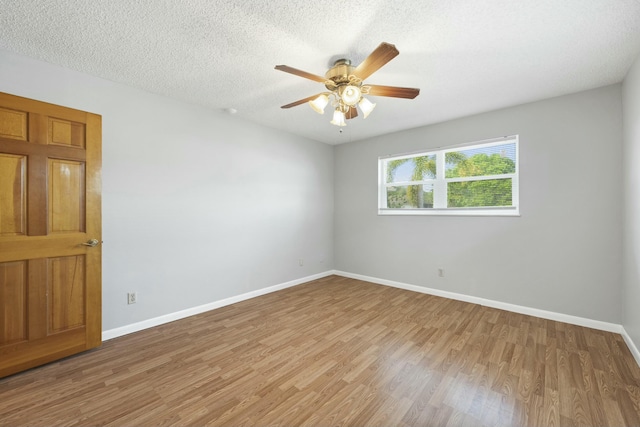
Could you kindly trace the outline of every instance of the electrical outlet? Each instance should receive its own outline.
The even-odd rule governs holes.
[[[445,277],[445,273],[443,268],[438,268],[438,276],[441,277]]]
[[[137,293],[135,292],[131,292],[127,294],[128,302],[128,304],[135,304],[137,301]]]
[[[299,259],[299,266],[303,266],[304,265],[304,261],[303,259]]]

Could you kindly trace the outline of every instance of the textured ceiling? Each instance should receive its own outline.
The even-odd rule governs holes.
[[[0,0],[0,48],[97,76],[222,111],[232,108],[242,118],[330,144],[348,142],[499,108],[620,82],[640,50],[640,0],[353,0],[347,1],[267,0]],[[401,54],[366,80],[370,84],[416,87],[422,91],[415,100],[371,97],[378,105],[366,121],[361,116],[348,122],[342,133],[329,122],[331,114],[318,115],[305,105],[285,110],[278,107],[322,91],[324,85],[273,69],[275,65],[284,64],[322,76],[336,58],[347,57],[356,65],[383,41],[395,44]]]

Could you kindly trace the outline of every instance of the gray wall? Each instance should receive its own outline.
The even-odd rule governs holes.
[[[103,119],[103,328],[107,330],[333,269],[333,147],[242,121],[228,115],[152,94],[0,50],[0,91],[100,114]],[[127,306],[126,295],[130,291],[138,291],[138,304]],[[304,259],[304,266],[297,265],[300,258]]]
[[[633,222],[640,212],[640,178],[634,171],[632,161],[640,150],[640,67],[637,63],[624,84],[625,118],[625,170],[626,222],[624,292],[622,296],[622,92],[620,84],[354,143],[333,147],[242,121],[228,115],[162,97],[0,50],[0,91],[94,112],[103,115],[104,330],[111,329],[333,269],[614,323],[623,323],[636,342],[640,344],[640,317],[634,301],[640,301],[640,280],[635,259],[640,247],[640,230]],[[521,217],[408,217],[376,215],[377,157],[479,140],[519,133],[521,158]],[[139,303],[126,306],[126,292],[139,291]],[[445,268],[445,278],[437,278],[437,268]],[[306,259],[303,267],[298,266],[298,258]],[[624,297],[624,320],[620,308]]]
[[[640,58],[639,56],[623,83],[623,124],[624,144],[623,148],[624,160],[624,195],[625,199],[624,208],[624,269],[623,292],[623,326],[633,341],[636,347],[640,349],[640,265],[638,261],[640,257],[640,170],[639,166],[640,152]]]
[[[335,269],[363,275],[613,323],[620,323],[622,234],[622,130],[621,85],[611,86],[555,98],[335,147]],[[381,156],[481,140],[511,134],[520,134],[520,217],[377,216],[377,158]],[[445,268],[445,278],[437,277],[437,268]]]

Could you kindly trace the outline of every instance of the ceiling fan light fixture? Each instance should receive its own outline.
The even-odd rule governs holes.
[[[336,108],[335,112],[334,110],[333,118],[330,123],[337,126],[346,126],[345,115],[339,108]]]
[[[322,94],[313,100],[309,101],[309,104],[311,108],[315,111],[320,114],[324,114],[324,110],[328,103],[329,103],[329,99],[327,95],[326,94]]]
[[[372,112],[376,105],[376,103],[373,103],[367,99],[363,97],[362,97],[358,105],[363,113],[363,118],[367,118],[370,113]]]
[[[361,97],[361,89],[357,86],[351,85],[347,85],[342,87],[341,86],[340,97],[343,103],[347,105],[352,106],[356,105],[360,101]]]

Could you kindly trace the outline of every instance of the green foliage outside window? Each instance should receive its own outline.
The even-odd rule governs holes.
[[[512,183],[510,178],[474,181],[452,182],[448,183],[447,200],[448,207],[495,207],[512,205]],[[452,168],[447,170],[445,174],[446,178],[468,177],[506,174],[515,173],[515,163],[511,159],[495,154],[476,154],[459,162]]]
[[[452,182],[447,183],[447,206],[451,208],[460,207],[495,207],[512,205],[512,185],[511,178],[472,181]],[[483,153],[475,154],[467,158],[462,152],[447,152],[445,156],[446,169],[444,178],[457,178],[509,174],[515,173],[516,166],[514,160],[496,153],[488,155]],[[406,185],[400,186],[387,187],[387,208],[433,208],[433,187],[429,185]],[[411,181],[419,181],[436,178],[436,163],[435,156],[422,156],[409,158],[392,160],[387,163],[387,182],[393,182],[395,173],[404,163],[413,162]]]

